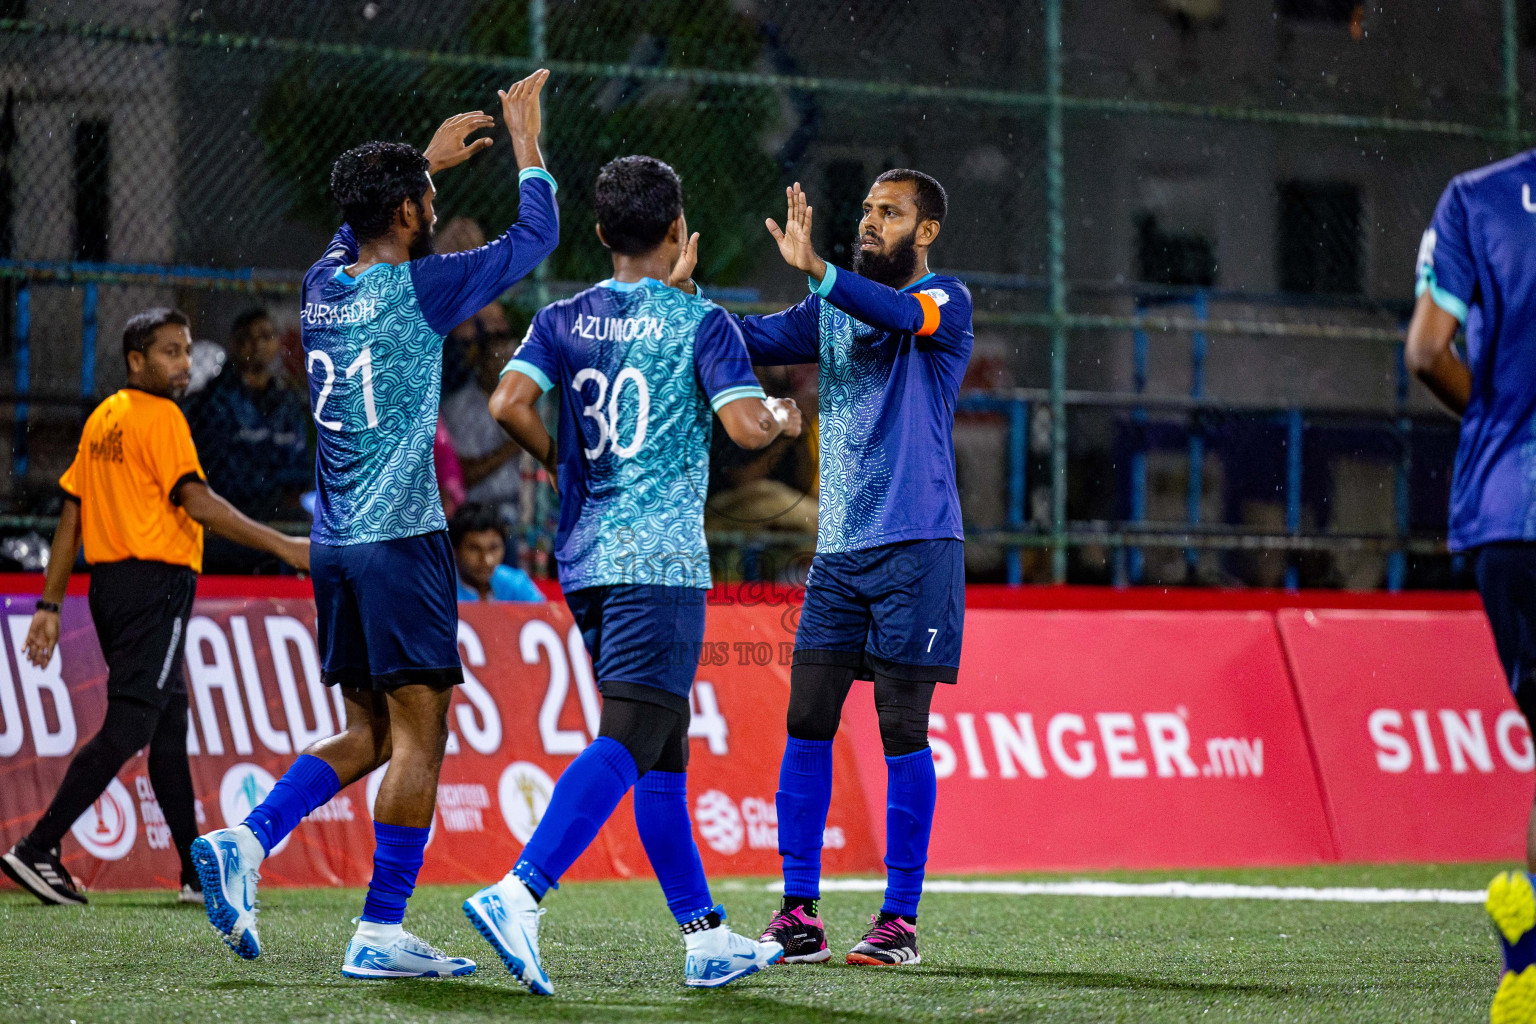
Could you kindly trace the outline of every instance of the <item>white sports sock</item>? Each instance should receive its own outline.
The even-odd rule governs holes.
[[[403,925],[399,923],[387,924],[365,921],[358,919],[356,937],[375,945],[388,945],[394,942],[403,932]]]
[[[248,826],[241,824],[231,830],[241,854],[242,859],[252,866],[259,865],[264,859],[266,855],[261,843],[254,833]]]

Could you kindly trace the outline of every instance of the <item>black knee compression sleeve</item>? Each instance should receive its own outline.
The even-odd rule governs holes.
[[[613,697],[604,697],[599,735],[616,740],[629,751],[634,760],[639,776],[658,766],[664,770],[681,771],[686,769],[686,718],[675,711],[657,704]],[[669,765],[676,765],[681,758],[681,767],[663,767],[661,762],[665,759]],[[681,754],[676,750],[679,743],[684,747]]]
[[[841,709],[853,682],[854,672],[853,668],[816,664],[795,664],[791,670],[791,688],[787,719],[787,734],[794,739],[813,741],[829,741],[834,738],[839,724]]]
[[[916,752],[928,747],[928,728],[930,708],[936,685],[932,682],[914,682],[893,679],[877,674],[874,683],[874,695],[884,752],[887,757],[897,757]]]

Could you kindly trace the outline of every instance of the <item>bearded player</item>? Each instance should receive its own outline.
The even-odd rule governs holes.
[[[740,320],[747,347],[756,366],[819,362],[820,499],[818,537],[795,641],[787,719],[788,737],[776,799],[785,893],[781,907],[761,936],[784,946],[786,962],[824,962],[832,956],[818,911],[821,847],[832,787],[832,743],[853,680],[871,679],[888,772],[885,900],[867,932],[845,957],[850,964],[895,965],[918,963],[916,924],[936,795],[936,776],[926,730],[935,684],[957,680],[964,612],[963,535],[952,444],[955,403],[973,345],[971,297],[960,280],[928,271],[928,253],[939,234],[948,202],[941,184],[922,172],[897,168],[878,177],[865,198],[851,274],[819,259],[811,243],[812,210],[798,184],[789,189],[785,228],[766,222],[786,263],[808,275],[811,295],[783,313]],[[675,285],[689,291],[688,265],[672,276]]]
[[[449,119],[424,154],[403,143],[371,142],[342,154],[332,170],[331,191],[346,221],[323,257],[305,276],[302,334],[314,418],[318,426],[316,512],[310,557],[325,685],[341,687],[346,721],[343,731],[308,748],[242,824],[210,833],[192,844],[210,921],[231,948],[246,959],[260,955],[255,903],[256,868],[300,821],[344,787],[388,763],[375,804],[373,875],[341,972],[351,978],[432,977],[473,973],[473,961],[448,956],[402,929],[403,919],[430,833],[453,687],[464,679],[457,647],[456,571],[433,467],[444,336],[535,268],[559,240],[554,184],[539,153],[539,94],[549,72],[539,71],[501,94],[502,113],[519,166],[520,220],[484,247],[442,255],[431,254],[434,188],[429,172],[460,163],[491,142],[465,139],[492,119],[477,112]]]

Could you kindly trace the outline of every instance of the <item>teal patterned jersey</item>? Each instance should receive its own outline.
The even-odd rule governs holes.
[[[716,305],[648,278],[636,283],[607,281],[538,312],[507,370],[527,374],[547,392],[557,388],[561,396],[558,434],[560,514],[555,550],[562,588],[568,591],[597,586],[632,584],[706,588],[712,584],[703,524],[713,412],[734,400],[762,396],[736,321]]]
[[[373,264],[354,278],[344,269],[358,261],[358,244],[345,224],[304,279],[301,333],[313,416],[317,425],[315,542],[338,547],[410,537],[446,529],[432,455],[440,399],[443,337],[526,275],[557,244],[558,226],[553,179],[540,167],[520,173],[520,220],[489,244],[461,252],[429,256],[400,264]]]
[[[820,495],[817,552],[825,554],[859,551],[912,540],[964,538],[956,477],[952,434],[959,391],[973,348],[971,295],[965,285],[955,277],[929,274],[899,291],[831,266],[806,300],[778,314],[742,318],[742,328],[752,360],[759,366],[819,362]]]

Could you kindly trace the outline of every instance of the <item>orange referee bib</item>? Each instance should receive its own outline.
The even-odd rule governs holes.
[[[79,500],[85,557],[92,565],[134,559],[184,565],[200,573],[203,554],[203,529],[170,497],[186,478],[205,479],[184,413],[174,401],[127,387],[104,400],[87,419],[75,459],[59,481],[62,489]]]

